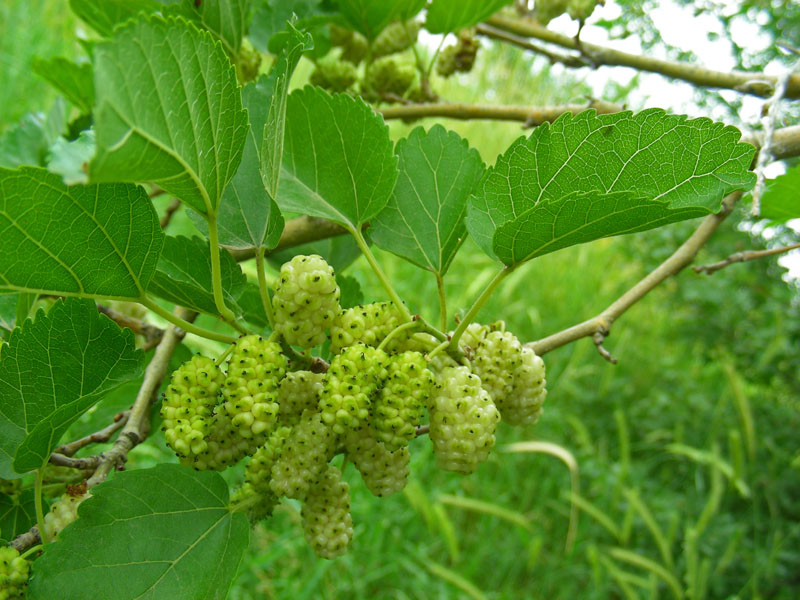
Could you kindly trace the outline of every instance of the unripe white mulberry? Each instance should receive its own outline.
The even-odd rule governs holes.
[[[10,546],[0,546],[0,600],[15,600],[24,598],[29,574],[29,564],[27,560],[20,557],[19,552],[14,548]]]
[[[272,495],[272,490],[270,486],[270,481],[272,477],[272,467],[280,456],[286,441],[291,433],[291,429],[287,427],[278,427],[264,445],[257,450],[248,463],[245,470],[245,480],[251,484],[257,493],[264,495]]]
[[[439,375],[436,388],[431,398],[430,409],[430,438],[433,443],[438,465],[441,469],[467,474],[475,471],[479,463],[487,459],[489,453],[495,442],[494,434],[500,415],[488,393],[481,386],[480,379],[463,366],[445,368]]]
[[[346,552],[353,535],[353,526],[350,510],[350,497],[348,484],[341,479],[341,472],[335,467],[329,465],[321,478],[311,489],[302,507],[301,513],[305,538],[317,556],[329,559],[342,555]]]
[[[364,305],[344,310],[336,317],[331,328],[331,352],[338,355],[344,349],[357,343],[377,347],[402,321],[402,312],[391,302],[380,302]],[[407,337],[401,334],[391,340],[388,351],[392,351],[404,343]]]
[[[21,480],[19,479],[10,480],[0,479],[0,493],[9,496],[14,497],[18,496],[21,489]]]
[[[76,495],[72,495],[66,492],[61,498],[52,504],[50,510],[44,517],[44,523],[45,533],[50,540],[54,540],[64,528],[78,518],[78,506],[91,494],[87,493]]]
[[[416,41],[421,26],[421,22],[411,20],[405,23],[399,22],[393,23],[384,28],[372,43],[372,58],[375,59],[385,56],[401,52],[411,47]]]
[[[280,423],[286,425],[296,425],[304,411],[308,409],[316,410],[319,403],[319,396],[324,378],[324,374],[301,370],[287,373],[280,383],[278,391],[279,413],[278,418]]]
[[[503,331],[490,331],[479,341],[472,360],[473,372],[480,377],[482,386],[491,396],[498,408],[502,402],[514,392],[515,373],[522,363],[522,346],[519,341],[512,333]]]
[[[359,471],[366,486],[374,496],[384,497],[400,491],[404,488],[408,480],[410,461],[410,452],[407,445],[393,452],[389,451],[384,444],[374,439],[366,429],[362,430],[348,434],[345,438],[345,448],[348,457]]]
[[[527,425],[536,423],[542,412],[542,406],[547,396],[544,361],[531,348],[523,348],[521,365],[515,371],[515,384],[514,391],[505,398],[502,403],[498,403],[498,408],[502,415],[503,420],[511,425]]]
[[[339,303],[340,290],[336,282],[333,268],[319,255],[298,255],[281,267],[273,301],[275,309],[276,330],[282,334],[288,343],[308,349],[321,344],[325,339],[325,334],[341,310]]]

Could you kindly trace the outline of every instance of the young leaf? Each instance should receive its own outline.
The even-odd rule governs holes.
[[[198,237],[167,236],[157,270],[150,283],[148,291],[170,302],[198,311],[214,315],[218,314],[213,296],[212,287],[211,263],[209,242]],[[222,250],[220,254],[221,264],[221,277],[223,293],[227,305],[236,311],[235,297],[240,294],[247,280],[235,259],[226,251]]]
[[[416,14],[421,8],[419,0],[338,0],[339,9],[350,25],[369,39],[373,39],[388,25],[399,16],[411,13]]]
[[[617,192],[606,194],[595,192],[580,193],[576,192],[562,199],[543,201],[514,219],[506,222],[495,230],[493,241],[493,252],[500,261],[509,266],[573,245],[611,236],[646,230],[682,220],[706,215],[712,211],[703,207],[686,207],[672,208],[664,201],[641,198],[632,192]]]
[[[553,123],[537,127],[529,137],[517,139],[485,174],[471,200],[467,218],[469,232],[487,254],[494,257],[493,242],[494,231],[542,203],[560,213],[559,225],[577,228],[586,227],[581,217],[591,209],[581,209],[571,222],[558,207],[559,202],[577,193],[611,194],[617,192],[627,192],[647,203],[661,200],[670,209],[698,209],[685,214],[695,215],[717,210],[724,194],[752,186],[754,177],[748,170],[754,148],[748,144],[738,143],[740,131],[706,119],[688,120],[685,116],[669,115],[658,109],[649,109],[636,114],[625,112],[609,115],[597,115],[592,109],[574,116],[566,114]],[[604,220],[600,214],[592,213],[591,221],[609,223],[608,231],[594,227],[592,239],[615,234],[613,220]],[[613,209],[614,203],[600,202],[590,210]],[[645,225],[637,230],[631,223],[620,228],[625,231],[641,230]]]
[[[139,14],[150,14],[162,9],[163,5],[156,0],[104,0],[100,3],[96,0],[69,0],[71,11],[103,37],[110,37],[115,26],[126,21]]]
[[[388,129],[381,118],[362,101],[343,94],[331,95],[319,88],[308,86],[289,95],[287,106],[285,143],[278,202],[283,210],[329,219],[350,229],[354,229],[378,214],[386,205],[394,187],[397,176],[397,159],[393,154]]]
[[[0,544],[4,544],[10,541],[20,534],[30,529],[36,522],[34,499],[34,490],[31,488],[21,491],[18,497],[14,498],[0,493]]]
[[[449,132],[437,124],[426,133],[422,127],[415,128],[408,137],[397,142],[396,151],[399,158],[399,176],[393,195],[385,209],[372,222],[372,238],[379,247],[390,251],[430,271],[444,275],[466,234],[464,219],[467,208],[467,200],[484,171],[485,167],[477,150],[469,148],[467,142],[454,132]]]
[[[761,217],[781,222],[800,217],[800,165],[796,165],[783,174],[767,183],[767,188],[761,199]]]
[[[0,290],[29,291],[67,295],[110,297],[135,300],[142,296],[156,267],[163,240],[157,214],[143,188],[129,184],[108,184],[66,187],[58,176],[40,168],[23,167],[17,170],[0,169],[0,253],[4,257],[0,266]]]
[[[188,18],[196,21],[221,40],[229,54],[234,55],[240,48],[242,40],[247,30],[250,8],[250,0],[204,0],[199,3],[194,0],[183,0],[182,14]]]
[[[433,0],[427,10],[425,28],[432,33],[451,33],[467,27],[471,27],[484,20],[505,6],[510,4],[512,0]]]
[[[107,317],[100,315],[93,301],[69,298],[64,302],[56,302],[47,314],[39,313],[34,321],[29,320],[13,331],[0,356],[0,477],[4,478],[38,468],[47,462],[50,452],[57,446],[61,436],[73,421],[108,392],[129,380],[139,376],[143,367],[144,353],[135,349],[134,336],[130,330],[123,330]]]
[[[96,122],[97,155],[90,166],[90,179],[95,182],[114,181],[152,181],[204,215],[214,216],[225,187],[235,174],[240,162],[247,131],[247,113],[243,108],[233,66],[219,43],[212,36],[181,19],[164,19],[152,17],[146,20],[132,21],[115,30],[113,40],[98,45],[95,52]]]
[[[48,149],[65,130],[67,116],[65,103],[59,97],[47,115],[40,113],[31,113],[22,118],[19,124],[5,132],[0,138],[0,167],[15,168],[22,165],[37,166],[45,166]]]
[[[95,154],[96,147],[94,130],[81,131],[77,140],[69,141],[62,137],[58,138],[51,147],[47,161],[47,167],[49,171],[62,176],[62,181],[67,185],[88,184],[88,176],[86,172],[86,166]]]
[[[112,585],[114,600],[160,600],[164,599],[223,600],[227,595],[243,553],[249,541],[249,522],[243,513],[232,513],[228,507],[228,485],[218,473],[210,471],[198,472],[177,465],[163,464],[154,468],[120,472],[111,480],[92,489],[92,495],[79,506],[79,518],[62,532],[57,543],[47,545],[42,556],[36,561],[27,596],[29,600],[107,598]]]
[[[33,60],[32,70],[47,81],[63,94],[65,98],[84,114],[90,113],[94,104],[94,85],[92,67],[90,63],[79,64],[62,57],[55,57],[47,60],[39,58]]]

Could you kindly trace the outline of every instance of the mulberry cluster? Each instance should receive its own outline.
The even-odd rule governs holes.
[[[10,546],[0,546],[0,599],[5,600],[15,600],[24,598],[29,574],[29,564],[27,560],[21,557],[16,549]]]
[[[396,327],[402,323],[402,313],[392,302],[377,302],[344,310],[335,318],[330,332],[331,342],[331,352],[338,354],[346,348],[358,343],[377,347]],[[402,343],[403,337],[393,339],[394,345],[390,346],[390,351]]]
[[[78,518],[78,506],[90,495],[87,493],[82,493],[77,495],[73,495],[68,492],[52,504],[50,510],[44,517],[44,525],[45,533],[50,540],[54,540],[64,528]]]
[[[342,60],[328,60],[324,61],[320,61],[310,77],[310,83],[316,85],[333,92],[345,92],[358,80],[358,74],[356,68],[352,63]]]

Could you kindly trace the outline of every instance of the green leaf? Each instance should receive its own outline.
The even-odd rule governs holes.
[[[580,193],[576,192],[562,199],[543,201],[514,219],[498,227],[493,237],[493,250],[496,257],[505,264],[510,266],[569,246],[611,236],[643,231],[678,221],[706,215],[713,211],[702,207],[690,207],[670,208],[666,202],[641,198],[630,192],[617,192],[606,194],[595,192]]]
[[[247,282],[244,287],[236,298],[236,303],[241,309],[242,317],[249,322],[265,330],[270,330],[269,323],[263,304],[258,286],[252,282]],[[268,294],[272,290],[268,290]]]
[[[313,41],[310,35],[301,33],[289,23],[289,39],[270,74],[270,79],[272,83],[266,118],[260,130],[257,126],[263,121],[253,122],[252,132],[261,131],[260,164],[263,183],[271,198],[277,198],[284,145],[287,97],[290,80],[299,60],[306,49],[313,47]]]
[[[130,184],[108,184],[66,187],[58,176],[39,168],[23,167],[17,170],[0,169],[0,253],[3,257],[0,267],[0,290],[27,291],[65,295],[94,296],[136,300],[141,298],[155,269],[163,239],[157,215],[144,189]]]
[[[149,14],[164,8],[155,0],[104,0],[100,2],[96,0],[69,0],[70,8],[78,17],[91,27],[103,37],[110,37],[115,27],[120,24],[139,14]]]
[[[343,309],[347,309],[364,304],[364,295],[359,282],[355,277],[345,275],[337,274],[337,282],[341,291],[340,304]]]
[[[800,165],[796,165],[783,174],[767,183],[767,187],[761,198],[761,217],[781,222],[800,217]]]
[[[47,162],[47,167],[50,172],[62,175],[62,181],[67,185],[88,184],[88,176],[86,172],[87,165],[94,155],[96,148],[94,131],[90,129],[81,132],[76,140],[70,141],[62,137],[58,138],[51,147]]]
[[[0,544],[5,544],[18,535],[30,529],[36,522],[34,498],[34,490],[30,488],[23,491],[15,498],[0,493]]]
[[[415,128],[408,137],[397,142],[396,151],[399,158],[399,176],[393,195],[385,209],[372,222],[372,238],[379,247],[390,251],[430,271],[444,275],[466,235],[465,218],[468,198],[486,168],[477,150],[469,148],[467,142],[454,132],[449,132],[437,124],[426,133],[422,127]]]
[[[432,33],[449,33],[478,24],[505,6],[511,4],[511,0],[433,0],[427,10],[425,28]]]
[[[234,55],[239,50],[243,38],[247,31],[250,9],[250,0],[204,0],[198,4],[195,0],[184,0],[181,14],[197,22],[220,39],[230,55]]]
[[[274,52],[276,45],[281,44],[278,53],[282,48],[282,42],[286,39],[287,22],[293,21],[296,16],[294,24],[297,28],[306,30],[314,36],[315,47],[319,46],[318,42],[324,26],[332,15],[326,12],[319,5],[321,0],[268,0],[261,3],[255,10],[249,30],[248,37],[255,48],[262,52]]]
[[[0,293],[0,328],[10,330],[15,326],[16,315],[17,311],[17,305],[19,294],[11,293]]]
[[[94,104],[94,86],[92,65],[88,63],[78,64],[68,59],[61,57],[55,57],[47,60],[39,58],[34,59],[32,67],[33,71],[47,81],[63,94],[67,100],[83,113],[90,113]]]
[[[40,312],[34,321],[29,320],[13,331],[0,356],[0,477],[4,478],[36,469],[43,465],[69,425],[109,391],[140,375],[143,367],[143,353],[135,349],[134,336],[130,330],[123,330],[107,317],[100,315],[93,301],[71,298],[56,302],[47,314]]]
[[[278,203],[282,210],[326,218],[353,230],[376,215],[383,209],[392,193],[397,176],[397,160],[393,153],[388,130],[381,117],[362,101],[345,94],[330,95],[320,88],[308,86],[289,95],[287,107],[285,142]]]
[[[213,297],[210,250],[209,242],[198,237],[189,238],[182,236],[172,237],[167,235],[157,270],[150,283],[148,291],[170,302],[198,311],[214,315],[218,313]],[[222,291],[226,304],[236,312],[235,298],[243,289],[246,279],[235,259],[224,248],[220,253]]]
[[[111,589],[115,600],[161,600],[166,599],[223,600],[227,594],[249,540],[249,523],[244,514],[229,512],[227,484],[217,472],[198,472],[176,465],[163,464],[151,469],[136,470],[119,473],[111,480],[93,488],[92,495],[80,505],[78,519],[61,533],[58,542],[46,545],[42,556],[34,563],[34,574],[28,590],[28,600],[84,600],[88,598],[108,598]]]
[[[153,18],[131,22],[115,30],[113,40],[98,45],[95,51],[96,121],[97,154],[90,166],[90,179],[95,182],[116,181],[149,181],[157,184],[204,215],[214,215],[226,185],[233,178],[239,165],[247,132],[247,113],[243,108],[234,69],[220,44],[212,36],[181,19]]]
[[[636,114],[625,112],[609,115],[597,115],[592,109],[574,116],[567,114],[552,123],[537,127],[529,137],[517,139],[483,177],[471,199],[467,219],[469,232],[488,255],[494,256],[494,234],[501,226],[524,215],[526,220],[540,213],[528,212],[539,205],[558,216],[559,233],[552,232],[553,242],[571,228],[582,230],[581,241],[643,229],[717,210],[723,196],[735,190],[752,187],[754,176],[748,171],[754,147],[739,142],[739,130],[705,119],[688,120],[685,116],[669,115],[658,109],[649,109]],[[616,209],[614,197],[574,211],[570,217],[571,205],[563,211],[558,203],[590,198],[627,191],[629,204],[635,196],[645,205],[640,228],[628,222],[618,226],[595,211]],[[663,202],[668,210],[689,209],[681,216],[675,211],[669,219],[653,216],[647,207],[655,201]],[[625,213],[633,216],[632,207],[626,203]],[[507,228],[501,245],[505,246],[509,232]],[[532,255],[544,253],[528,246]],[[506,255],[520,256],[518,251]]]
[[[0,167],[14,168],[22,165],[39,166],[44,166],[49,148],[65,130],[67,117],[65,103],[59,98],[48,113],[32,113],[25,116],[16,127],[11,128],[0,137]]]
[[[388,25],[394,20],[411,12],[416,8],[415,14],[421,9],[419,0],[338,0],[340,11],[351,26],[369,39],[373,39]]]

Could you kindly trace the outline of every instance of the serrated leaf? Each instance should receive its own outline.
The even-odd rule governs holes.
[[[47,60],[39,58],[34,59],[32,66],[33,71],[54,86],[72,104],[83,113],[90,113],[94,104],[94,84],[92,67],[90,63],[78,64],[68,59],[61,57],[55,57]]]
[[[419,0],[338,0],[339,10],[351,26],[369,39],[374,39],[384,28],[401,15],[407,14],[420,4]]]
[[[717,210],[724,194],[752,186],[754,177],[748,170],[754,148],[748,144],[738,143],[741,134],[738,130],[706,119],[688,120],[685,116],[669,115],[656,108],[635,114],[628,112],[599,116],[592,109],[574,116],[567,114],[552,123],[537,127],[529,137],[517,139],[485,174],[471,200],[467,218],[469,232],[488,255],[494,256],[493,237],[497,229],[543,202],[558,213],[557,202],[575,194],[628,192],[644,202],[663,201],[669,209],[698,209],[705,213]],[[589,209],[578,211],[572,225],[576,229],[586,227],[581,217]],[[609,233],[597,228],[593,230],[596,237],[612,236],[613,222],[609,222]],[[562,219],[558,224],[563,227],[569,224]]]
[[[781,222],[800,217],[800,165],[796,165],[783,174],[768,182],[767,187],[761,198],[761,217]]]
[[[100,315],[93,301],[72,298],[56,302],[47,314],[40,312],[34,321],[29,320],[13,331],[0,356],[0,478],[38,468],[47,462],[49,455],[71,423],[108,392],[129,380],[139,376],[143,367],[143,353],[135,349],[134,336],[130,330],[123,330],[107,317]]]
[[[320,88],[309,86],[291,93],[288,99],[284,153],[278,199],[278,203],[282,210],[325,218],[351,229],[356,228],[379,213],[387,203],[394,187],[397,175],[397,160],[393,153],[388,130],[381,117],[361,100],[344,94],[331,95]]]
[[[297,28],[309,31],[314,38],[316,48],[318,39],[322,26],[332,17],[319,6],[320,0],[272,0],[262,2],[255,10],[248,34],[249,39],[255,48],[263,52],[273,52],[278,44],[273,38],[283,37],[287,28],[287,23],[298,17],[294,23]],[[282,49],[282,45],[278,50],[277,54]]]
[[[95,120],[97,154],[90,166],[90,180],[97,182],[111,181],[154,182],[204,215],[214,215],[226,186],[238,169],[247,132],[247,113],[243,108],[234,69],[221,45],[212,36],[181,19],[152,18],[130,22],[116,29],[112,40],[98,45],[95,51],[95,78],[97,101]]]
[[[197,472],[175,465],[163,464],[151,469],[136,470],[119,473],[111,480],[93,488],[92,495],[79,506],[79,518],[59,535],[59,541],[45,546],[43,555],[35,562],[27,596],[29,600],[80,600],[109,597],[110,584],[115,600],[160,600],[164,599],[223,600],[227,595],[243,553],[249,541],[249,523],[244,514],[229,512],[227,484],[217,472]]]
[[[0,256],[0,290],[27,291],[65,295],[94,296],[138,300],[143,294],[155,269],[164,237],[155,211],[144,189],[130,184],[108,184],[66,187],[58,176],[40,168],[24,167],[16,170],[0,169]]]
[[[13,127],[0,136],[0,167],[13,168],[24,165],[37,166],[44,166],[49,148],[65,130],[67,117],[65,103],[59,98],[48,113],[32,113],[25,116],[17,126]]]
[[[65,185],[88,184],[88,176],[86,170],[95,152],[96,148],[94,131],[90,129],[81,132],[76,140],[70,141],[62,137],[58,138],[51,147],[47,161],[47,167],[50,172],[60,175]]]
[[[209,242],[198,237],[167,236],[157,270],[150,283],[147,291],[171,302],[198,311],[214,315],[218,314],[212,291],[212,282],[210,248]],[[221,279],[223,295],[226,305],[237,311],[235,300],[246,283],[246,279],[235,259],[223,248],[220,252]]]
[[[23,491],[15,498],[0,493],[0,544],[5,544],[18,535],[28,530],[36,523],[34,493],[34,489],[30,488]]]
[[[116,26],[139,14],[151,14],[164,7],[155,0],[104,0],[100,3],[96,0],[70,0],[69,4],[72,12],[103,37],[110,37]]]
[[[204,0],[199,3],[194,0],[183,0],[182,14],[188,18],[195,20],[221,40],[229,54],[233,55],[239,50],[243,38],[247,30],[250,10],[250,0]]]
[[[607,194],[594,192],[582,193],[576,192],[562,199],[543,201],[518,217],[499,226],[494,234],[493,245],[494,254],[500,261],[509,266],[567,247],[605,237],[642,231],[682,220],[706,215],[713,211],[702,207],[689,207],[671,208],[666,202],[641,198],[630,192],[618,192]]]
[[[332,266],[338,275],[351,264],[361,255],[361,250],[351,235],[339,235],[336,236],[300,245],[274,252],[267,256],[268,262],[278,270],[283,263],[290,261],[297,254],[307,255],[316,254],[322,256],[328,264]]]
[[[396,153],[399,158],[399,176],[394,192],[386,208],[372,221],[372,238],[377,245],[435,273],[445,274],[466,234],[464,219],[467,209],[467,200],[484,172],[485,167],[477,150],[469,148],[467,142],[454,132],[450,132],[437,124],[427,132],[421,127],[414,129],[408,137],[397,142]]]
[[[511,4],[512,0],[433,0],[427,10],[425,28],[432,33],[449,33],[478,24],[505,6]]]

